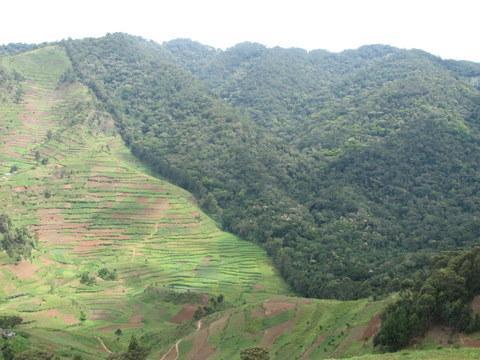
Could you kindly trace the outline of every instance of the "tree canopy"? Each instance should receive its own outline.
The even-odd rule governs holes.
[[[415,282],[408,283],[400,294],[400,299],[388,307],[382,316],[382,323],[380,331],[376,336],[374,340],[375,345],[380,346],[388,350],[395,351],[407,346],[415,336],[421,336],[433,325],[444,325],[454,330],[471,332],[480,330],[480,318],[478,314],[474,314],[470,305],[474,296],[480,294],[480,247],[470,251],[454,255],[441,255],[435,258],[428,276],[424,277],[417,277]]]

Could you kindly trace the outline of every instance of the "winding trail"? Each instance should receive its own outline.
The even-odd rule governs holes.
[[[184,338],[177,340],[175,344],[162,356],[160,360],[166,360],[170,359],[174,360],[178,360],[179,356],[179,346],[181,342],[182,342]],[[197,325],[196,332],[200,331],[202,326],[202,322],[200,319],[197,323]],[[175,351],[175,357],[172,359],[169,354],[173,351]]]
[[[96,336],[97,341],[98,340],[102,347],[107,353],[111,354],[113,353],[105,344],[102,339],[98,336]]]

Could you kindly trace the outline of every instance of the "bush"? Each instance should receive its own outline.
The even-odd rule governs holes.
[[[249,348],[245,349],[240,352],[240,356],[241,360],[269,360],[270,358],[269,353],[266,349],[258,347],[252,347],[254,348]]]
[[[454,330],[472,332],[480,330],[480,317],[473,314],[470,303],[474,296],[480,293],[480,283],[478,279],[480,271],[480,247],[473,250],[455,255],[446,255],[438,257],[427,277],[410,288],[403,291],[399,300],[388,307],[382,315],[382,324],[379,332],[374,339],[374,345],[389,351],[396,351],[408,345],[415,336],[422,336],[432,324],[447,326]]]
[[[11,329],[18,325],[20,325],[23,321],[23,319],[21,317],[17,316],[0,316],[0,328],[5,329]]]
[[[89,286],[94,284],[96,283],[96,279],[94,276],[90,276],[89,272],[83,272],[80,276],[80,283],[82,284],[89,285]]]
[[[115,269],[112,271],[106,268],[103,268],[98,271],[98,276],[104,280],[110,280],[112,281],[117,279],[117,276],[116,269]]]

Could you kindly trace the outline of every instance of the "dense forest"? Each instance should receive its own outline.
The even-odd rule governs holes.
[[[478,243],[480,224],[480,80],[480,64],[466,62],[446,61],[419,50],[404,50],[378,45],[337,53],[296,49],[268,48],[258,44],[243,43],[223,52],[188,40],[176,40],[161,45],[124,34],[112,34],[100,39],[70,40],[62,42],[74,66],[75,76],[88,85],[114,117],[125,141],[135,154],[163,176],[194,193],[202,207],[228,230],[263,245],[294,290],[306,296],[346,299],[380,295],[401,289],[402,280],[427,266],[431,255],[440,250],[452,250]]]
[[[380,346],[388,350],[396,351],[408,345],[414,337],[422,336],[433,325],[441,325],[446,326],[455,331],[473,332],[480,330],[480,315],[474,313],[470,304],[475,295],[480,294],[480,279],[478,275],[480,271],[480,247],[460,254],[443,254],[434,258],[428,276],[418,276],[413,280],[405,281],[399,300],[389,306],[385,311],[382,317],[382,325],[380,331],[376,336],[374,340],[375,345]]]

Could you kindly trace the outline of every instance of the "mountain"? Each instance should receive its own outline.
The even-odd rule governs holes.
[[[478,138],[480,65],[474,63],[446,61],[417,50],[409,51],[377,45],[339,53],[273,48],[247,42],[223,51],[186,40],[176,40],[162,45],[125,34],[112,34],[100,39],[69,40],[36,46],[20,44],[0,47],[0,250],[0,352],[4,358],[25,359],[235,359],[267,351],[272,359],[312,359],[356,357],[360,359],[469,359],[478,357],[478,332],[468,333],[447,323],[468,312],[475,323],[478,306],[476,274],[480,261],[475,251],[459,252],[478,243]],[[402,330],[404,305],[412,304],[408,322],[432,308],[439,321],[426,322],[405,351],[385,355],[373,338],[387,339],[389,333]]]
[[[176,40],[160,45],[123,34],[112,34],[103,38],[64,42],[77,76],[95,92],[111,111],[127,144],[135,154],[166,178],[194,193],[203,209],[221,223],[224,229],[262,245],[292,288],[303,296],[344,299],[383,295],[400,289],[402,281],[428,266],[429,258],[438,251],[459,249],[478,243],[479,228],[480,100],[480,64],[446,61],[419,50],[404,50],[377,45],[336,53],[265,47],[254,43],[244,43],[222,51],[187,40]]]

